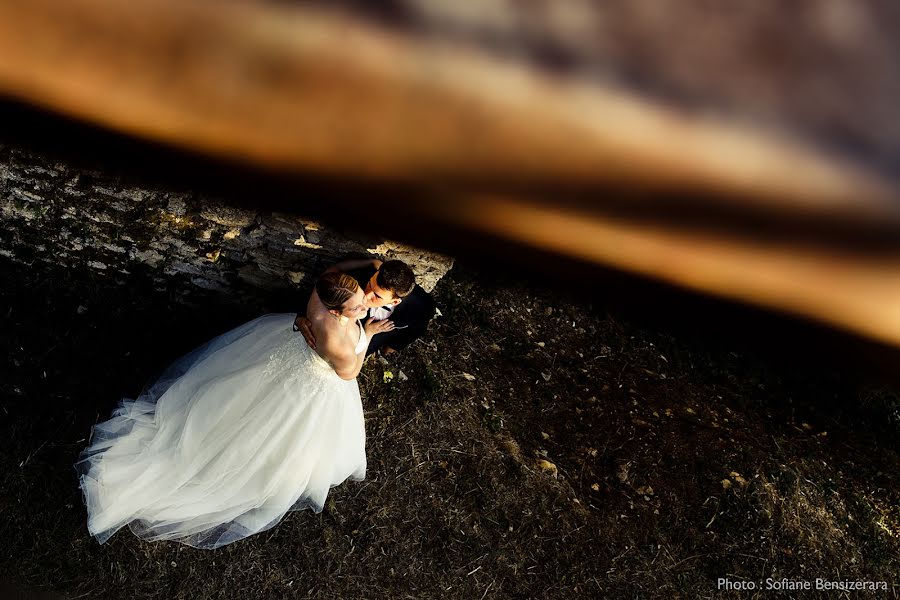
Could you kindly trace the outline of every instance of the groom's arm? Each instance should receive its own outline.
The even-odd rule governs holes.
[[[304,316],[299,315],[295,318],[294,331],[299,332],[302,334],[306,342],[313,350],[317,350],[316,339],[311,328],[311,322]]]
[[[372,266],[377,270],[381,266],[382,261],[378,259],[355,259],[338,262],[325,270],[325,273],[338,271],[345,272],[353,270],[360,269]]]

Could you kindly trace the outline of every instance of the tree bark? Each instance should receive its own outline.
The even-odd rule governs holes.
[[[300,216],[247,209],[201,193],[149,185],[112,172],[77,167],[22,147],[0,144],[0,216],[3,225],[0,254],[17,262],[44,262],[75,269],[87,269],[126,276],[142,270],[160,283],[178,281],[191,288],[236,294],[306,287],[329,265],[349,254],[402,259],[414,269],[419,284],[429,292],[454,263],[452,258],[371,235],[349,233]]]

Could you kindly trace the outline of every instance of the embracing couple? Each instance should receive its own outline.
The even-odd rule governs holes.
[[[435,311],[433,301],[417,284],[410,266],[398,260],[351,260],[332,266],[317,280],[303,317],[292,314],[267,314],[219,336],[175,362],[135,400],[123,399],[109,420],[94,426],[90,443],[76,464],[88,514],[88,531],[102,543],[124,525],[146,540],[172,540],[202,548],[215,548],[274,527],[288,511],[306,508],[321,512],[330,488],[348,479],[362,480],[366,469],[364,418],[357,377],[367,354],[399,352],[422,334]]]
[[[429,294],[416,284],[414,272],[407,264],[398,260],[380,261],[373,258],[340,262],[326,270],[325,273],[343,273],[353,278],[363,292],[363,298],[359,305],[352,308],[365,315],[372,334],[380,334],[370,341],[366,354],[380,352],[387,355],[403,349],[423,334],[434,312],[434,303]],[[293,329],[301,331],[312,348],[317,349],[317,339],[308,317],[298,316]],[[320,306],[316,304],[306,312],[319,320],[324,318]],[[358,317],[355,313],[348,313],[347,318]],[[317,294],[313,294],[310,303],[314,303]],[[332,331],[331,327],[326,327],[325,331]]]

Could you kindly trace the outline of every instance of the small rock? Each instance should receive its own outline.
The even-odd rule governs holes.
[[[558,470],[556,465],[549,461],[545,459],[541,459],[536,462],[538,468],[542,471],[556,478],[558,474]]]

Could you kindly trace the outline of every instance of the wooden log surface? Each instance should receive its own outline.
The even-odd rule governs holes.
[[[693,289],[814,318],[887,342],[900,345],[900,270],[898,265],[900,133],[890,99],[900,100],[897,81],[896,13],[877,1],[803,9],[809,20],[774,8],[738,10],[736,18],[713,18],[696,3],[610,3],[571,2],[520,7],[493,1],[467,10],[446,2],[340,3],[283,3],[152,0],[33,0],[27,3],[0,0],[0,91],[10,97],[135,136],[281,174],[310,173],[361,181],[397,183],[422,193],[399,195],[392,209],[412,216],[409,222],[436,228],[452,225],[548,252],[589,260]],[[747,223],[816,231],[813,240],[759,240]],[[796,27],[779,30],[739,53],[727,42],[778,18]],[[808,74],[817,69],[792,56],[791,35],[822,49],[819,79]],[[655,32],[680,45],[644,44],[644,61],[621,50]],[[725,233],[691,221],[696,214],[727,220]],[[656,84],[650,92],[616,75],[639,73]],[[845,243],[848,231],[855,241],[878,237],[877,251]],[[826,85],[832,67],[838,82],[856,86],[852,92]],[[706,104],[682,100],[692,95],[713,98]],[[803,86],[790,88],[791,75],[800,73]],[[749,77],[734,73],[746,65]]]

